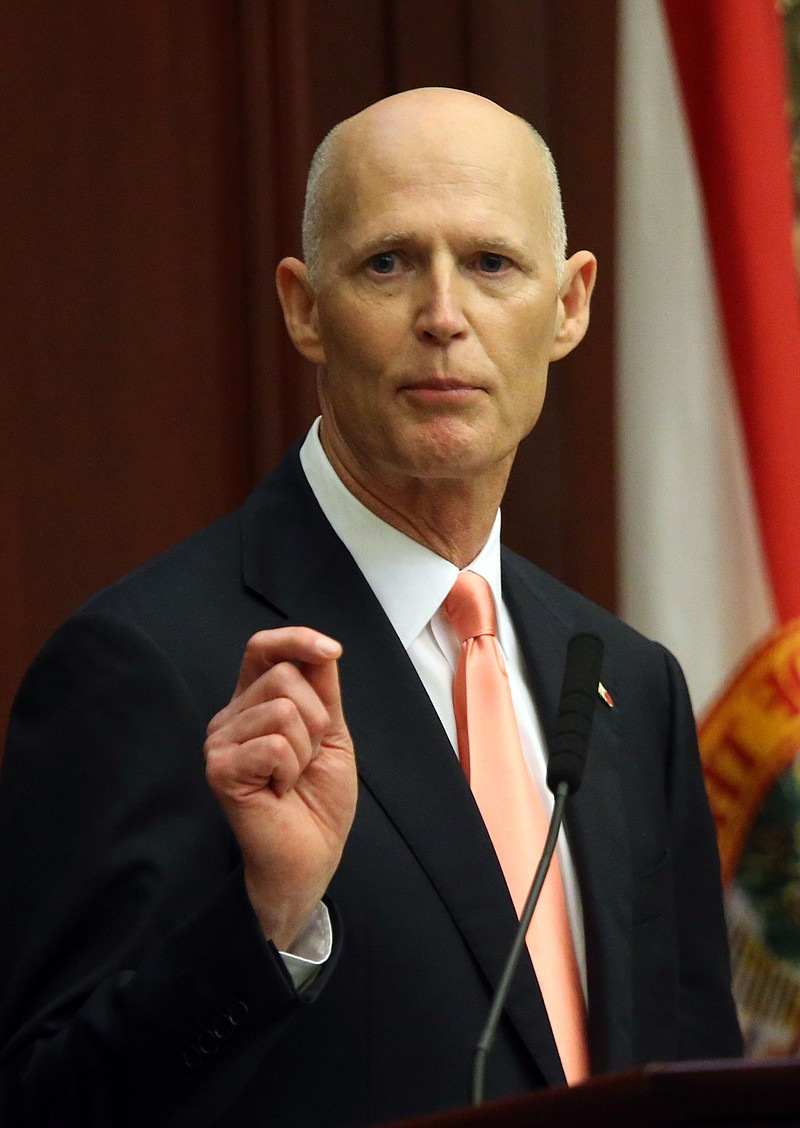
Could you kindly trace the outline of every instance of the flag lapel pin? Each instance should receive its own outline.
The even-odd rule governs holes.
[[[602,682],[598,682],[598,695],[609,708],[614,708],[614,703],[613,699],[608,691],[605,687]]]

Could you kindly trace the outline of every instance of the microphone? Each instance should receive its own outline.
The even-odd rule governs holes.
[[[595,706],[597,701],[603,650],[603,643],[595,634],[581,634],[573,637],[568,645],[560,702],[552,740],[547,772],[547,785],[554,795],[562,782],[567,784],[567,794],[572,795],[576,792],[582,780]]]
[[[506,1002],[525,942],[527,932],[552,859],[563,818],[566,799],[577,791],[583,776],[594,711],[597,699],[603,648],[603,642],[593,634],[580,634],[572,637],[568,645],[560,702],[552,738],[547,773],[547,785],[554,794],[555,802],[543,851],[484,1027],[475,1049],[472,1078],[472,1106],[479,1107],[483,1101],[486,1064],[495,1040],[501,1014]]]

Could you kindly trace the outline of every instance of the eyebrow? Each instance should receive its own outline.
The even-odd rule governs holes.
[[[348,244],[348,257],[357,260],[400,246],[418,245],[420,240],[409,231],[391,231],[356,244]]]
[[[353,244],[349,247],[347,258],[352,264],[379,253],[400,247],[423,248],[426,241],[410,231],[398,230],[384,233],[357,245]],[[500,235],[485,234],[468,236],[463,241],[484,252],[503,254],[535,270],[538,264],[534,256],[523,246]]]

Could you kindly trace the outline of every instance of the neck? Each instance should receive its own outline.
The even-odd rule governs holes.
[[[389,484],[352,465],[348,459],[341,457],[335,443],[330,443],[323,427],[321,435],[323,449],[337,474],[349,491],[376,516],[461,569],[473,561],[488,539],[504,492],[511,464],[479,479],[405,478]]]

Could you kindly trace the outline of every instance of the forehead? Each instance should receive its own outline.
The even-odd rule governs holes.
[[[368,239],[384,230],[406,229],[410,223],[418,231],[469,228],[477,235],[488,226],[494,235],[537,242],[547,234],[547,215],[551,189],[539,149],[525,124],[513,118],[513,126],[488,131],[484,125],[471,129],[462,123],[423,121],[415,129],[399,129],[396,123],[387,123],[378,128],[352,131],[336,161],[327,226],[330,238]]]

